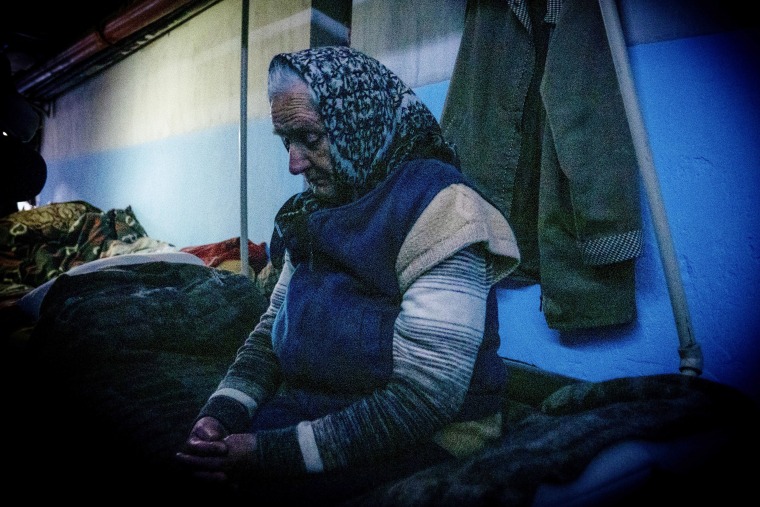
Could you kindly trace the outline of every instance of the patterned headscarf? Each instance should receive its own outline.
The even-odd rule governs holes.
[[[380,62],[354,49],[343,46],[330,46],[280,54],[273,58],[270,68],[279,60],[284,60],[300,74],[313,91],[318,101],[318,109],[329,137],[331,154],[339,187],[348,190],[348,201],[356,200],[373,189],[404,162],[421,158],[434,158],[459,166],[454,147],[445,141],[438,122],[430,111],[406,84]],[[294,241],[306,241],[306,217],[312,212],[326,205],[313,196],[312,190],[307,190],[290,199],[282,208],[275,218],[276,229],[271,241],[273,248],[287,232]]]
[[[343,46],[314,48],[275,56],[273,60],[286,60],[303,78],[318,98],[318,108],[329,136],[332,156],[339,184],[354,189],[357,197],[365,194],[386,178],[400,163],[423,156],[453,161],[453,150],[444,141],[439,124],[426,106],[396,75],[378,61],[354,49]],[[430,151],[431,142],[435,149]]]

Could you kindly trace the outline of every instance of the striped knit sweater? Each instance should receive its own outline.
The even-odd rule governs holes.
[[[392,449],[402,448],[419,441],[432,439],[456,455],[466,454],[481,448],[487,440],[500,434],[500,414],[479,421],[452,423],[468,389],[474,363],[483,336],[487,296],[493,283],[504,277],[516,266],[519,256],[512,232],[503,217],[471,188],[457,183],[445,189],[431,202],[408,235],[397,260],[396,269],[403,295],[400,313],[395,323],[393,339],[393,374],[386,387],[334,414],[278,430],[257,432],[258,460],[267,473],[283,475],[334,470],[363,463]],[[277,391],[281,378],[271,339],[272,324],[285,297],[293,268],[287,257],[279,280],[272,294],[270,306],[239,351],[236,360],[201,414],[218,417],[231,433],[246,431],[247,425],[260,403]]]

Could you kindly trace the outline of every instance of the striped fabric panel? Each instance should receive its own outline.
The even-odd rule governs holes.
[[[618,234],[605,236],[591,240],[580,242],[579,246],[584,264],[589,265],[603,265],[615,263],[631,259],[640,256],[643,250],[643,234],[640,229]]]
[[[515,15],[530,34],[532,34],[532,25],[528,8],[528,1],[541,1],[539,0],[508,0],[510,7]],[[544,18],[544,22],[551,25],[556,25],[560,12],[562,4],[562,0],[547,0],[547,10]]]

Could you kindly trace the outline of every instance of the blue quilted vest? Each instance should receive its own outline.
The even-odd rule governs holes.
[[[455,167],[433,160],[416,160],[404,165],[378,187],[360,199],[347,205],[311,213],[307,224],[310,240],[305,244],[286,234],[281,240],[290,253],[295,270],[289,285],[286,298],[275,320],[272,335],[274,349],[280,361],[286,384],[299,397],[299,404],[308,406],[309,415],[316,417],[343,407],[385,385],[392,373],[392,346],[394,322],[399,313],[402,297],[396,276],[395,263],[403,241],[422,212],[441,190],[454,183],[466,183],[466,179]],[[497,353],[499,342],[496,300],[492,290],[489,295],[485,338],[476,362],[474,375],[466,400],[457,420],[471,420],[493,414],[499,410],[506,378],[505,366]]]

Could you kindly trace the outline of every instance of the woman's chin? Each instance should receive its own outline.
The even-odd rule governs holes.
[[[310,188],[316,198],[322,201],[327,202],[331,202],[337,200],[337,193],[333,185],[328,183],[318,182],[314,184],[310,184]]]

